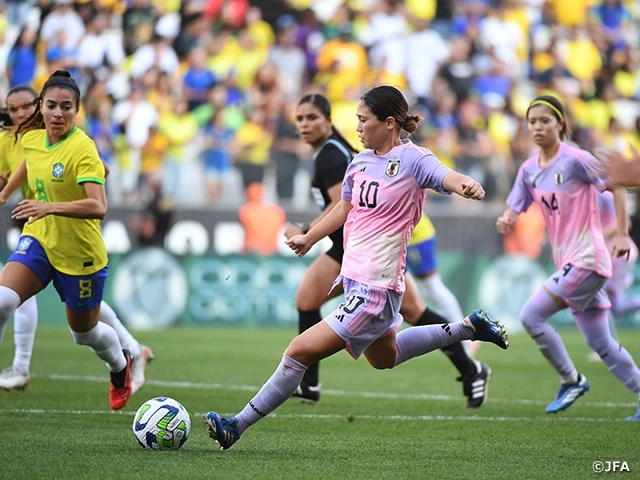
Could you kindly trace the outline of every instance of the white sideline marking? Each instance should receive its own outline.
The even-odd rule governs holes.
[[[270,418],[310,419],[333,420],[374,420],[403,421],[475,421],[498,422],[525,422],[548,421],[558,421],[590,423],[603,423],[627,421],[623,418],[566,417],[543,415],[533,417],[483,416],[476,415],[472,416],[419,415],[414,416],[406,415],[355,415],[333,414],[280,414],[274,413],[269,415]],[[0,413],[33,414],[92,415],[107,415],[134,416],[135,412],[129,411],[95,410],[70,410],[48,409],[0,409]],[[207,413],[199,412],[192,415],[192,423],[194,418],[202,417]]]
[[[364,392],[323,389],[321,395],[338,396],[349,396],[367,398],[402,399],[419,400],[433,400],[462,403],[466,399],[462,396],[453,396],[433,394],[415,394],[384,392]],[[210,383],[185,382],[154,380],[148,380],[144,385],[172,388],[242,391],[246,391],[254,393],[259,390],[260,386]],[[33,378],[42,378],[65,381],[79,381],[103,383],[107,381],[107,377],[70,375],[62,374],[50,374],[48,375],[32,375]],[[535,405],[547,405],[550,401],[523,399],[509,399],[489,397],[488,401],[492,403]],[[636,408],[638,403],[600,402],[590,402],[581,400],[579,405],[608,408]]]

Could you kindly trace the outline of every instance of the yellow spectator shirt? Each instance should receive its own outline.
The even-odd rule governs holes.
[[[25,153],[29,185],[38,202],[71,202],[88,198],[82,184],[86,182],[105,184],[105,170],[94,142],[80,129],[75,126],[66,138],[52,145],[48,145],[45,129],[32,130],[22,137],[22,147]],[[100,229],[100,220],[71,218],[53,215],[49,215],[23,227],[23,235],[33,236],[42,246],[52,266],[60,272],[70,275],[90,275],[104,268],[108,261],[107,253]]]
[[[14,141],[15,140],[13,131],[9,130],[5,130],[0,133],[0,173],[6,174],[8,171],[10,178],[20,166],[25,157],[20,138],[16,144]],[[29,187],[28,183],[26,183],[21,186],[21,191],[24,199],[35,199],[33,193]]]

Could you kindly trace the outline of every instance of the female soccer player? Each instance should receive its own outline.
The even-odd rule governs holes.
[[[4,331],[7,321],[20,305],[43,289],[52,281],[66,307],[67,318],[75,343],[89,346],[96,355],[106,362],[111,372],[109,401],[113,409],[120,409],[126,405],[132,390],[131,369],[132,357],[128,351],[123,351],[116,332],[113,328],[99,321],[100,307],[107,274],[107,254],[100,230],[100,221],[106,213],[106,200],[104,186],[105,170],[94,143],[75,123],[80,101],[80,90],[68,71],[60,70],[53,73],[44,85],[32,115],[18,126],[15,135],[16,143],[20,135],[25,158],[0,194],[0,205],[5,204],[10,195],[27,181],[37,200],[23,199],[12,213],[17,220],[28,219],[16,249],[7,262],[0,277],[0,332]]]
[[[285,233],[287,240],[297,234],[306,233],[310,227],[319,223],[340,201],[341,184],[353,154],[358,153],[331,123],[331,106],[325,96],[318,94],[308,94],[300,100],[296,114],[296,125],[302,139],[314,148],[314,172],[311,185],[312,195],[322,212],[311,224],[301,227],[290,223]],[[309,266],[296,295],[296,303],[299,313],[299,332],[302,333],[321,321],[320,308],[326,301],[343,293],[341,286],[331,290],[332,282],[339,274],[343,256],[343,227],[328,235],[333,244],[327,252],[319,257]],[[487,397],[490,368],[470,358],[460,343],[455,343],[442,349],[460,373],[459,380],[463,381],[463,391],[468,398],[467,408],[476,408],[482,405]],[[414,279],[407,275],[405,293],[400,312],[408,323],[419,326],[424,325],[448,323],[446,319],[427,308],[419,293]],[[320,398],[319,363],[309,365],[299,388],[291,395],[307,403],[316,403]],[[414,231],[425,232],[424,224],[429,223],[427,218],[422,218]],[[422,262],[409,260],[409,270],[413,267],[421,268]],[[464,318],[461,312],[458,319]]]
[[[523,325],[561,378],[561,386],[556,397],[546,408],[547,413],[553,413],[566,409],[590,388],[587,378],[577,371],[558,333],[547,323],[547,319],[560,310],[569,307],[588,344],[602,359],[616,377],[636,395],[640,395],[640,371],[627,351],[613,339],[608,327],[607,314],[610,304],[604,289],[607,280],[611,275],[611,259],[602,232],[597,202],[597,191],[605,189],[608,179],[596,173],[596,159],[590,153],[565,143],[568,133],[562,104],[556,97],[544,95],[536,98],[528,107],[527,120],[530,134],[539,151],[522,164],[507,202],[507,209],[497,221],[498,232],[505,233],[511,230],[519,215],[535,202],[541,207],[549,232],[549,239],[558,271],[549,277],[542,286],[525,304],[520,315]],[[615,256],[627,255],[629,245],[624,188],[613,188],[617,218],[617,230],[612,249]],[[640,419],[640,408],[635,416],[630,418]]]
[[[14,316],[14,332],[15,352],[12,366],[4,369],[0,374],[0,388],[9,391],[16,389],[22,390],[28,386],[30,381],[30,365],[38,319],[37,297],[33,296],[20,305]],[[0,172],[10,177],[17,169],[24,158],[24,153],[19,140],[15,143],[15,128],[35,112],[38,94],[29,86],[21,85],[11,88],[6,98],[8,121],[3,124],[4,129],[0,134]],[[136,392],[145,382],[145,365],[154,357],[150,347],[140,345],[122,324],[113,310],[106,302],[102,302],[100,312],[100,321],[109,325],[115,329],[124,348],[129,350],[135,360],[132,366],[132,393]],[[26,181],[20,188],[24,199],[34,200],[35,198]],[[26,221],[16,221],[22,229]],[[4,185],[0,185],[1,192]]]
[[[452,171],[439,162],[431,152],[399,137],[402,128],[409,133],[415,132],[420,117],[409,115],[407,102],[400,91],[390,86],[378,86],[363,94],[357,109],[358,132],[365,151],[357,155],[348,168],[343,182],[340,202],[306,234],[296,235],[286,242],[300,256],[305,255],[315,243],[344,225],[345,249],[341,272],[334,284],[343,283],[346,301],[321,322],[296,337],[286,350],[276,371],[257,394],[237,416],[225,418],[213,411],[204,416],[211,436],[224,449],[230,448],[249,427],[284,403],[299,385],[307,366],[345,349],[356,359],[363,354],[375,369],[392,368],[412,358],[461,340],[474,339],[492,342],[504,349],[508,347],[505,329],[489,318],[484,311],[478,309],[460,323],[411,327],[396,335],[396,330],[403,320],[399,311],[405,287],[406,244],[415,225],[420,218],[426,187],[443,192],[454,192],[464,197],[480,200],[485,196],[482,186],[470,178]]]

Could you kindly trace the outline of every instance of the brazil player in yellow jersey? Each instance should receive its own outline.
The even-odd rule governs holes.
[[[457,322],[464,317],[459,303],[454,295],[444,284],[437,269],[436,252],[436,230],[428,216],[423,213],[422,217],[414,229],[407,250],[407,267],[416,279],[419,288],[422,295],[431,307],[450,322]],[[463,390],[469,401],[466,407],[475,408],[483,404],[487,396],[491,369],[486,365],[475,360],[476,372],[463,374],[457,379],[463,383]]]
[[[0,192],[5,187],[7,179],[17,170],[24,158],[24,153],[20,141],[15,141],[15,129],[35,112],[38,94],[29,85],[17,85],[9,91],[6,98],[7,116],[4,120],[0,134]],[[12,365],[0,372],[0,390],[25,389],[30,384],[30,366],[38,319],[38,309],[35,295],[21,304],[14,314],[14,334],[15,352]],[[130,351],[135,360],[132,367],[132,389],[134,393],[145,383],[145,365],[154,357],[150,348],[139,344],[122,324],[113,310],[106,302],[102,302],[100,312],[100,321],[109,325],[115,329],[123,347]],[[26,181],[21,187],[22,198],[34,200],[34,195]],[[24,221],[16,221],[16,226],[22,229]]]
[[[66,307],[67,320],[76,343],[89,346],[94,353],[108,365],[111,375],[109,402],[112,409],[117,410],[125,406],[132,393],[131,365],[133,360],[130,353],[123,350],[116,332],[112,327],[99,321],[100,310],[107,274],[107,253],[100,229],[100,221],[106,213],[105,170],[94,143],[75,123],[80,104],[80,90],[68,71],[58,69],[45,83],[38,99],[34,113],[16,128],[16,140],[20,135],[25,158],[0,195],[0,205],[5,204],[10,195],[27,180],[36,200],[22,200],[12,212],[15,219],[27,219],[18,246],[5,265],[0,276],[0,333],[20,304],[35,295],[52,282]]]

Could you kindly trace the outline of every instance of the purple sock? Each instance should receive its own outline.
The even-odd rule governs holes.
[[[238,420],[238,431],[240,435],[249,427],[272,412],[286,401],[297,388],[300,384],[307,367],[284,354],[282,360],[274,373],[263,386],[260,390],[236,417]]]
[[[520,316],[522,324],[535,342],[541,352],[557,372],[564,383],[574,383],[577,378],[577,371],[569,356],[560,336],[554,328],[547,323],[547,319],[558,311],[559,307],[547,292],[542,287],[526,302],[522,309]]]
[[[407,328],[396,335],[396,344],[397,352],[394,367],[410,359],[444,347],[453,343],[465,340],[473,340],[475,335],[472,329],[460,322],[443,325],[430,325]]]
[[[637,395],[640,395],[640,371],[631,356],[612,336],[609,327],[607,317],[607,310],[596,309],[592,308],[579,313],[575,313],[574,316],[577,324],[581,330],[588,344],[600,357],[614,375],[628,388]]]

